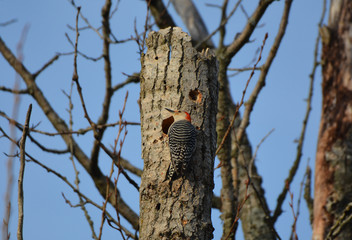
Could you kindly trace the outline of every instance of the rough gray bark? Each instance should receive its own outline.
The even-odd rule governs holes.
[[[150,33],[147,40],[148,51],[142,58],[141,86],[140,102],[141,106],[142,156],[144,160],[144,168],[140,190],[140,239],[211,239],[213,230],[211,219],[211,209],[213,184],[213,174],[216,145],[216,119],[218,94],[217,71],[217,62],[215,57],[207,53],[198,53],[192,46],[190,37],[179,28],[169,28]],[[177,179],[170,184],[165,178],[170,162],[170,155],[166,133],[170,114],[164,109],[165,107],[184,110],[190,113],[192,118],[192,123],[197,129],[197,147],[185,176]]]
[[[352,239],[352,209],[351,205],[352,199],[352,46],[351,42],[352,36],[352,2],[347,0],[331,1],[329,24],[321,29],[323,46],[322,51],[322,62],[323,80],[322,84],[323,96],[322,112],[316,158],[315,177],[313,236],[313,240],[330,239]]]

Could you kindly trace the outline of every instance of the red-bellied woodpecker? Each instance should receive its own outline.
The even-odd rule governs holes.
[[[188,112],[182,111],[175,110],[175,111],[165,108],[173,114],[174,121],[169,128],[168,132],[169,144],[171,159],[171,163],[168,172],[167,178],[171,179],[176,176],[178,177],[184,174],[187,167],[191,159],[196,147],[196,132],[195,128],[191,123],[191,118]]]

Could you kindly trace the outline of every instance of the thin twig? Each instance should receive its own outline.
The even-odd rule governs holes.
[[[226,70],[231,71],[243,72],[246,71],[253,71],[253,67],[246,67],[242,68],[229,68]],[[256,67],[254,70],[260,71],[261,69],[261,67]]]
[[[110,25],[110,20],[109,16],[111,8],[111,0],[106,0],[101,12],[102,17],[103,29],[103,47],[104,63],[106,88],[104,101],[103,106],[103,110],[97,124],[105,124],[108,118],[108,114],[111,101],[112,93],[111,83],[112,83],[111,69],[110,52],[110,44],[108,41],[111,32]],[[105,129],[102,129],[99,133],[95,134],[95,140],[91,156],[91,162],[93,169],[98,163],[98,156],[100,148],[102,136],[103,136]],[[106,197],[103,206],[102,216],[98,239],[101,239],[103,226],[104,225],[106,205],[110,196],[113,192],[109,192],[109,188],[107,186],[106,193]],[[118,129],[118,133],[117,137],[115,141],[115,147],[118,141],[121,131],[125,127],[121,125],[121,120],[123,112],[124,112],[127,99],[127,93],[123,109],[121,114],[120,112],[120,121]],[[114,160],[111,163],[111,168],[109,176],[106,181],[110,181],[114,170]],[[117,197],[117,179],[114,183],[115,197]],[[117,212],[117,202],[115,208]],[[118,217],[118,223],[119,221],[119,215]],[[124,239],[122,232],[121,233]]]
[[[19,75],[20,75],[27,86],[33,94],[31,94],[42,110],[47,118],[58,132],[67,132],[69,131],[66,123],[57,113],[52,107],[40,88],[35,82],[33,78],[31,73],[27,70],[26,66],[20,62],[6,45],[0,35],[0,51],[4,58]],[[105,182],[101,182],[104,176],[99,167],[95,171],[91,171],[89,159],[78,143],[74,140],[74,153],[75,157],[96,184],[96,186],[102,196],[105,196]],[[134,229],[138,229],[138,215],[127,205],[120,195],[118,199],[113,198],[113,197],[108,200],[115,206],[115,201],[118,201],[120,205],[120,212],[124,217],[127,221],[131,223]],[[70,140],[69,136],[62,135],[62,138],[68,147]]]
[[[229,126],[221,142],[216,151],[215,155],[219,154],[218,153],[221,149],[234,124],[236,118],[238,114],[239,110],[243,104],[244,103],[244,99],[249,83],[253,76],[257,65],[261,59],[263,49],[267,38],[268,38],[268,34],[266,33],[263,41],[257,62],[255,63],[252,69],[252,71],[248,79],[245,87],[243,91],[241,100],[239,104],[237,105],[235,113]],[[221,164],[220,162],[218,167],[221,166]],[[241,140],[239,139],[238,139],[239,141]]]
[[[7,163],[7,173],[8,175],[7,180],[7,184],[5,198],[5,209],[4,213],[5,213],[3,221],[2,230],[2,239],[4,240],[10,238],[9,227],[11,212],[11,199],[13,183],[13,158],[9,156]],[[22,31],[20,39],[17,45],[17,58],[16,67],[22,64],[23,58],[23,48],[27,35],[29,29],[29,25],[25,25]],[[16,94],[14,97],[14,102],[12,110],[12,119],[17,119],[19,109],[20,99],[20,95]],[[10,121],[10,136],[15,139],[16,137],[16,132],[15,125]],[[19,74],[16,74],[15,79],[14,87],[13,88],[15,91],[19,89],[20,85],[20,78]],[[13,154],[15,150],[15,145],[11,143],[10,150],[10,155],[14,155]]]
[[[84,112],[84,116],[88,121],[92,128],[93,128],[94,132],[96,132],[96,127],[95,123],[91,120],[89,116],[86,108],[85,103],[83,96],[82,89],[79,82],[79,78],[77,70],[77,51],[79,34],[78,27],[78,18],[80,10],[80,7],[77,7],[76,24],[76,40],[74,46],[74,64],[73,62],[74,70],[72,80],[76,83],[77,89],[81,102]]]
[[[96,32],[98,36],[102,39],[103,39],[103,37],[100,33],[98,29],[94,28],[89,22],[87,18],[86,19],[82,13],[80,13],[80,6],[76,6],[74,2],[75,1],[70,1],[73,7],[75,7],[77,11],[78,11],[80,16],[83,20],[88,26],[90,28],[95,32]],[[77,31],[78,30],[77,26],[75,30]]]
[[[104,27],[104,26],[97,28],[93,27],[85,16],[80,11],[79,15],[88,26],[88,28],[93,29],[92,30],[103,40],[105,39],[105,36],[100,33],[99,30]],[[134,39],[120,40],[116,40],[116,38],[115,37],[115,41],[111,40],[109,36],[108,37],[106,40],[110,43],[115,44],[126,42],[132,40]],[[75,4],[73,0],[69,1],[72,5],[72,6],[78,10],[80,7]],[[108,15],[108,18],[111,18],[113,14],[113,13],[110,15]],[[83,29],[82,30],[87,28],[87,27],[83,28],[77,29],[79,30]],[[69,26],[69,28],[76,30],[77,28],[75,29]]]
[[[257,155],[257,153],[262,143],[273,133],[274,129],[271,129],[261,140],[258,145],[257,145],[254,153],[251,160],[250,161],[248,165],[248,173],[251,180],[252,177],[252,171],[253,165]]]
[[[30,104],[27,113],[25,123],[25,125],[20,143],[20,166],[18,182],[18,219],[17,238],[18,240],[22,240],[23,238],[23,227],[24,211],[23,206],[24,202],[23,181],[25,166],[25,147],[26,137],[28,133],[29,129],[29,124],[32,108],[32,104]]]
[[[14,23],[18,21],[17,19],[13,19],[0,23],[0,27],[4,27]]]
[[[243,30],[235,39],[226,49],[223,56],[222,57],[226,59],[230,62],[232,58],[244,45],[245,44],[249,42],[249,37],[250,37],[257,26],[263,15],[268,7],[275,0],[268,0],[264,1],[260,1],[258,5],[258,6],[253,13],[250,18],[250,22],[248,20]]]
[[[29,94],[29,90],[27,89],[20,90],[16,89],[8,88],[4,86],[0,86],[0,91],[9,92],[15,94]]]
[[[298,238],[296,230],[296,225],[298,217],[295,213],[294,207],[293,204],[293,193],[290,191],[289,186],[290,185],[287,185],[289,196],[290,194],[290,200],[289,205],[291,209],[294,220],[293,224],[292,225],[292,236],[294,237],[294,240],[298,240]],[[292,239],[293,239],[293,238],[289,238]]]
[[[240,214],[241,210],[246,202],[250,196],[250,194],[248,194],[248,190],[250,181],[250,179],[246,179],[248,180],[244,183],[246,183],[245,194],[244,198],[241,202],[237,207],[237,209],[235,219],[231,227],[229,232],[225,238],[225,240],[227,240],[230,236],[233,231],[236,224],[239,220],[240,218]]]
[[[260,48],[257,48],[252,59],[249,62],[249,63],[240,68],[227,68],[228,71],[237,71],[229,75],[229,77],[233,77],[243,72],[247,71],[251,71],[252,69],[252,67],[251,66],[256,62],[258,54],[259,54],[260,50]],[[261,71],[263,67],[264,66],[259,66],[255,69]]]
[[[61,54],[57,54],[53,57],[36,72],[33,74],[32,75],[34,79],[42,72],[51,65],[57,60],[59,59],[60,55]]]
[[[114,142],[114,155],[116,155],[116,152],[117,144],[119,140],[123,129],[125,129],[125,133],[122,142],[121,140],[118,156],[121,154],[122,147],[127,133],[126,128],[127,127],[121,124],[122,120],[122,117],[124,113],[128,96],[128,92],[127,91],[122,111],[119,112],[119,116],[120,122],[117,135]],[[101,235],[104,222],[105,218],[105,208],[103,208],[102,215],[101,225],[100,228],[99,239],[101,239]],[[117,196],[117,183],[119,176],[121,172],[121,168],[119,165],[119,170],[116,178],[114,182],[115,196],[116,198]],[[111,164],[110,173],[108,179],[111,180],[113,172],[114,172],[114,162],[113,160]],[[118,222],[119,223],[120,223],[120,219],[119,215],[118,206],[116,202],[115,208],[117,216]],[[108,189],[107,188],[106,194],[106,198],[104,203],[103,206],[104,207],[108,201],[108,195],[113,193],[109,193]],[[123,239],[124,239],[124,235],[120,229],[117,230],[119,230],[121,234]]]
[[[122,173],[130,183],[138,189],[138,184],[133,181],[127,174],[124,170],[127,170],[137,176],[141,177],[143,170],[133,165],[127,160],[120,156],[120,164],[123,169]],[[87,128],[74,131],[70,131],[58,133],[50,133],[35,129],[34,127],[30,127],[30,132],[34,132],[49,136],[56,136],[73,134],[82,135],[89,131],[93,130],[91,126]],[[61,150],[55,149],[51,149],[46,147],[40,143],[30,134],[28,134],[29,139],[35,144],[42,150],[48,152],[58,154],[65,154],[70,152],[69,148]],[[23,125],[19,123],[7,116],[4,112],[0,111],[0,116],[6,118],[9,122],[13,122],[19,130],[23,131]],[[117,167],[117,157],[103,145],[103,150],[111,157]],[[128,122],[122,119],[122,124],[126,126],[128,125],[139,126],[141,123]],[[115,123],[105,124],[104,127],[113,127],[120,124],[120,121]],[[100,129],[104,126],[100,125],[97,125],[96,128]]]
[[[81,197],[84,198],[86,203],[88,203],[101,210],[104,208],[93,201],[92,200],[77,189],[67,180],[67,178],[59,173],[43,164],[34,158],[30,155],[26,153],[26,156],[30,158],[30,160],[47,171],[47,172],[52,173],[57,177],[63,181],[65,183],[76,193]],[[134,235],[125,228],[118,223],[111,215],[108,211],[105,212],[108,217],[108,219],[125,231],[126,235],[133,238],[134,240]],[[69,205],[74,207],[68,200],[64,197],[66,201]],[[80,206],[85,203],[81,203],[77,205],[74,206]]]
[[[289,172],[289,176],[285,180],[285,186],[280,194],[277,199],[277,205],[273,215],[273,219],[274,223],[281,214],[282,210],[281,208],[286,196],[287,192],[286,184],[290,185],[296,173],[299,166],[302,154],[303,145],[308,121],[311,110],[311,106],[313,94],[314,84],[315,73],[318,66],[318,51],[320,39],[319,33],[316,39],[316,41],[314,53],[312,73],[309,75],[310,79],[310,83],[309,87],[307,101],[306,99],[307,104],[306,111],[302,126],[300,137],[298,141],[296,157],[292,166]],[[325,14],[325,7],[323,7],[323,11],[320,20],[319,25],[322,25]]]
[[[218,28],[219,33],[220,37],[219,40],[219,44],[218,49],[224,49],[224,45],[225,45],[224,41],[226,33],[226,31],[225,24],[220,24]],[[227,12],[228,2],[229,2],[228,0],[224,0],[223,4],[221,8],[221,23],[226,21]],[[237,3],[239,4],[241,0],[239,0]],[[235,8],[237,8],[236,6]]]
[[[46,147],[40,143],[34,138],[33,137],[31,134],[28,134],[28,136],[31,141],[32,142],[42,150],[46,152],[57,154],[64,154],[69,153],[69,149],[68,148],[66,149],[61,150],[57,149],[53,149]],[[17,126],[17,128],[19,128],[21,130],[24,128]],[[31,128],[30,129],[31,131]]]
[[[75,131],[55,132],[52,133],[36,129],[36,128],[39,124],[35,126],[30,128],[30,132],[33,132],[41,134],[48,136],[53,136],[70,135],[72,134],[83,135],[90,131],[95,130],[91,127],[88,127],[80,129]],[[0,116],[1,116],[7,119],[10,123],[14,123],[18,129],[19,128],[22,132],[23,128],[23,125],[8,116],[4,112],[0,111]],[[96,129],[100,129],[109,127],[113,127],[119,125],[119,121],[114,123],[110,123],[101,125],[96,125]],[[139,126],[140,126],[140,123],[136,122],[129,122],[124,120],[123,123],[124,125]]]
[[[130,177],[129,176],[124,169],[123,164],[122,166],[122,161],[120,161],[120,166],[118,163],[118,156],[113,154],[104,144],[100,143],[100,146],[109,157],[113,160],[114,164],[118,167],[121,167],[118,169],[121,169],[121,173],[125,176],[126,180],[139,191],[139,187],[137,183]],[[121,158],[120,160],[122,160]],[[138,172],[140,172],[139,170]],[[139,175],[138,173],[137,175]]]
[[[106,211],[106,206],[108,202],[108,200],[112,194],[112,192],[109,192],[109,178],[106,178],[107,182],[106,193],[105,202],[104,200],[102,211],[101,221],[100,225],[99,230],[98,240],[101,240],[103,227],[104,226]]]
[[[95,232],[94,227],[94,223],[91,218],[86,208],[82,197],[78,194],[77,194],[81,205],[80,207],[83,212],[86,219],[88,223],[92,233],[92,238],[96,240],[98,239]],[[72,163],[73,168],[75,173],[75,184],[78,191],[80,191],[79,185],[80,181],[79,176],[79,172],[77,169],[74,158],[73,139],[72,134],[71,137],[71,142],[69,143],[70,157],[69,157]],[[71,82],[69,95],[64,92],[67,97],[68,97],[69,103],[68,114],[69,112],[69,130],[72,131],[73,127],[73,116],[72,112],[73,108],[72,97],[74,83],[72,80]]]
[[[205,3],[205,6],[209,7],[222,9],[222,7],[220,5],[208,3]]]
[[[150,3],[151,1],[149,0],[147,6],[147,11],[145,20],[143,36],[141,45],[139,45],[139,51],[140,55],[142,55],[145,49],[145,45],[146,35],[149,28],[148,29],[148,24],[150,8]]]
[[[241,140],[247,127],[248,127],[250,120],[250,116],[256,102],[258,98],[259,94],[265,85],[266,77],[269,70],[271,66],[273,61],[277,54],[277,52],[284,36],[287,28],[289,15],[292,3],[292,0],[286,0],[283,12],[280,23],[278,32],[270,49],[269,54],[264,64],[261,68],[261,71],[257,82],[254,88],[245,105],[245,109],[240,126],[238,128],[237,134],[236,136],[239,142],[241,142]]]
[[[85,54],[78,50],[77,49],[77,54],[78,54],[88,60],[94,61],[94,62],[98,61],[103,58],[103,55],[101,55],[98,57],[91,57]],[[65,33],[65,35],[68,41],[71,45],[74,49],[75,48],[75,44],[72,41],[67,33]],[[61,55],[71,55],[76,53],[74,52],[70,52],[66,53],[62,53]]]
[[[306,172],[303,176],[302,180],[300,184],[300,189],[298,198],[297,203],[297,208],[295,216],[295,220],[291,227],[292,231],[291,230],[291,235],[290,239],[293,239],[293,236],[298,239],[297,233],[296,230],[296,225],[298,218],[300,214],[300,205],[302,198],[303,195],[304,197],[303,191],[304,193],[304,185],[305,181],[308,181],[308,172]],[[309,158],[307,162],[307,168],[309,165]],[[292,198],[291,203],[293,203],[293,199]]]
[[[97,125],[103,125],[107,123],[109,116],[109,112],[111,104],[112,94],[113,96],[112,85],[112,69],[110,55],[110,43],[108,40],[111,32],[110,25],[110,20],[109,15],[110,17],[111,4],[112,6],[111,0],[106,0],[104,5],[101,10],[102,21],[103,43],[103,48],[102,52],[104,63],[105,85],[105,93],[102,110],[98,120],[97,121]],[[95,139],[91,152],[91,169],[97,168],[98,164],[100,150],[99,143],[102,139],[105,132],[106,128],[103,128],[98,131],[94,131],[94,135]]]
[[[261,72],[255,87],[245,105],[246,106],[241,123],[237,129],[236,137],[238,142],[241,142],[242,138],[245,133],[245,131],[249,124],[250,115],[260,92],[265,85],[266,76],[276,55],[283,38],[285,34],[288,23],[288,19],[292,3],[292,0],[287,0],[284,7],[283,12],[280,23],[278,32],[272,45],[268,56],[264,64],[261,68]],[[229,54],[229,56],[233,56],[243,45],[243,41],[247,38],[246,35],[253,31],[260,17],[264,12],[266,8],[273,1],[267,1],[255,10],[250,19],[253,26],[247,25],[245,29],[237,39],[230,46],[227,50],[227,54]],[[259,201],[262,208],[266,216],[266,223],[268,226],[278,239],[281,239],[279,235],[274,226],[275,221],[273,220],[267,207],[264,202],[263,197],[258,191],[252,181],[251,183]]]
[[[270,229],[274,234],[278,240],[282,240],[278,233],[274,227],[274,225],[271,219],[270,213],[263,199],[264,199],[263,195],[260,193],[255,185],[254,181],[252,181],[252,169],[249,170],[249,168],[253,168],[255,158],[256,158],[257,151],[262,143],[263,143],[268,136],[272,133],[274,129],[272,129],[261,141],[257,146],[254,156],[253,156],[248,165],[243,168],[245,169],[248,179],[248,180],[253,189],[262,209],[265,215],[265,221],[268,226]],[[244,154],[240,147],[238,142],[235,138],[236,147],[240,150],[240,154],[242,154],[242,157],[245,158]]]
[[[72,79],[74,81],[78,81],[77,66],[77,54],[78,40],[80,33],[79,35],[78,26],[78,19],[79,13],[81,8],[79,7],[77,7],[76,24],[76,40],[74,46],[74,71]]]
[[[242,0],[238,0],[234,7],[230,13],[226,18],[222,19],[222,20],[218,28],[216,29],[211,33],[204,39],[195,46],[196,50],[197,49],[203,44],[206,42],[220,30],[223,29],[226,24],[236,11]]]
[[[54,170],[43,164],[39,161],[26,152],[25,154],[29,159],[29,161],[33,162],[44,169],[48,172],[53,174],[60,179],[70,187],[74,192],[78,194],[85,199],[86,203],[88,203],[92,205],[101,210],[104,208],[93,201],[92,200],[77,189],[67,180],[67,178]],[[122,229],[126,234],[128,236],[134,239],[136,239],[135,235],[130,232],[116,221],[106,210],[106,215],[110,220],[111,221]],[[6,138],[14,144],[19,147],[19,142],[18,142],[7,135],[5,131],[0,127],[0,131],[3,135]]]
[[[120,89],[130,83],[139,83],[140,81],[140,75],[139,73],[135,73],[132,75],[128,75],[128,78],[123,82],[118,84],[113,87],[112,86],[112,91],[114,92]]]

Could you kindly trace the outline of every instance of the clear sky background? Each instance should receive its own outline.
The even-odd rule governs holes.
[[[275,210],[277,197],[284,186],[284,181],[295,158],[297,145],[295,141],[299,137],[306,108],[305,100],[308,95],[309,78],[313,65],[313,50],[318,31],[318,23],[322,10],[322,1],[300,1],[293,1],[287,31],[267,78],[265,87],[260,94],[251,117],[248,133],[253,149],[272,128],[276,129],[261,146],[258,152],[256,162],[259,172],[263,177],[263,185],[270,210]],[[76,34],[66,26],[75,26],[76,11],[68,1],[54,1],[34,0],[30,1],[10,0],[0,0],[0,23],[13,19],[18,19],[16,23],[0,28],[0,36],[14,53],[24,27],[28,23],[29,29],[23,50],[25,66],[33,73],[38,70],[57,53],[65,53],[74,51],[65,36],[66,32],[73,41]],[[79,208],[71,208],[64,201],[61,192],[73,203],[78,203],[77,197],[61,180],[32,163],[26,163],[24,186],[25,201],[24,232],[25,239],[91,239],[91,232],[83,213]],[[61,117],[68,121],[68,99],[61,91],[69,92],[73,70],[73,55],[63,56],[39,76],[36,81],[51,104]],[[284,2],[280,0],[271,4],[251,39],[251,43],[247,44],[232,61],[231,66],[237,68],[247,66],[253,59],[267,31],[269,35],[260,64],[264,62],[278,29]],[[104,74],[102,61],[96,62],[89,61],[78,56],[78,72],[88,110],[93,120],[97,120],[101,110],[104,94]],[[308,160],[313,169],[314,164],[321,105],[321,69],[318,69],[314,86],[313,106],[306,135],[301,165],[290,190],[294,193],[294,207],[296,211],[300,186]],[[121,0],[116,13],[111,21],[111,30],[119,40],[127,39],[134,35],[134,23],[138,32],[143,32],[146,12],[146,2],[139,0]],[[123,82],[126,78],[122,73],[131,74],[140,71],[138,47],[134,40],[123,44],[111,45],[111,52],[113,85]],[[122,89],[114,95],[110,115],[109,122],[117,122],[118,112],[122,107],[125,94],[129,90],[129,95],[124,120],[140,122],[137,100],[139,96],[139,84],[132,84]],[[74,172],[68,155],[58,156],[44,153],[27,140],[26,150],[37,159],[66,176],[73,184]],[[121,154],[139,168],[143,167],[140,146],[140,128],[136,126],[128,126],[128,134]],[[27,96],[21,96],[18,121],[23,123],[28,105],[33,102],[31,124],[40,123],[38,129],[53,132],[55,131],[33,99]],[[81,32],[78,49],[92,58],[100,56],[103,44],[95,32],[86,30]],[[214,1],[194,1],[210,33],[219,25],[220,9],[205,5]],[[82,12],[96,29],[101,23],[101,9],[104,1],[77,1],[77,5],[82,6]],[[0,137],[0,198],[4,199],[7,181],[7,158],[3,153],[9,153],[9,141]],[[275,226],[282,239],[288,239],[293,221],[292,214],[287,197],[283,207],[284,212]],[[101,205],[103,200],[85,170],[77,164],[81,181],[80,190]],[[139,193],[121,176],[118,183],[123,199],[138,213]],[[302,199],[297,228],[299,239],[311,239],[311,230],[306,203]],[[19,161],[15,158],[13,172],[15,176],[12,197],[12,207],[10,227],[12,239],[16,239],[17,217],[17,180]],[[239,9],[228,25],[226,42],[230,43],[243,28],[247,16]],[[250,72],[245,72],[230,78],[231,93],[235,102],[239,101]],[[14,72],[1,55],[0,60],[0,86],[13,87],[15,76]],[[74,104],[74,129],[87,128],[88,122],[84,118],[78,95],[74,88],[73,100]],[[11,116],[14,96],[0,91],[0,110]],[[34,134],[40,142],[56,149],[66,149],[61,137],[47,137]],[[89,156],[92,143],[92,132],[75,138]],[[221,239],[222,227],[218,210],[213,210],[214,239]],[[102,239],[121,239],[120,233],[105,224]],[[91,206],[87,206],[94,222],[97,233],[100,224],[101,212]],[[107,131],[103,142],[108,146],[112,145],[118,131],[114,128]],[[98,164],[107,175],[110,167],[110,159],[102,153]],[[220,172],[218,168],[215,172],[215,194],[219,195],[221,184]],[[244,9],[251,15],[256,5],[257,1],[243,1]],[[178,25],[187,31],[170,3],[169,10]],[[8,122],[0,116],[0,126],[9,132]],[[255,74],[250,84],[247,96],[249,96],[259,74]],[[0,200],[0,217],[4,216],[4,201]],[[215,35],[212,40],[217,45],[219,35]],[[243,239],[242,233],[238,230],[237,239]],[[123,225],[133,230],[126,221],[122,220]],[[230,10],[236,2],[230,1]],[[81,18],[78,25],[85,26]],[[26,85],[21,81],[21,89]],[[109,207],[109,211],[114,213],[113,209]],[[22,134],[18,132],[17,139]]]

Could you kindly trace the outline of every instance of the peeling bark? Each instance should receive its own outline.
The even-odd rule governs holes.
[[[322,60],[323,80],[322,86],[323,94],[323,101],[316,161],[314,205],[313,240],[327,239],[352,239],[352,222],[350,221],[344,224],[340,217],[345,213],[345,209],[352,200],[352,40],[352,2],[347,0],[335,1],[331,1],[329,24],[320,31],[324,33],[323,38]]]
[[[141,105],[142,157],[144,161],[144,168],[140,190],[140,239],[211,239],[213,230],[211,219],[212,191],[214,186],[213,177],[214,162],[216,146],[216,120],[218,91],[216,58],[206,52],[198,53],[192,46],[190,37],[179,28],[168,28],[155,32],[151,32],[147,40],[148,52],[142,57],[141,86],[140,100]],[[162,122],[170,116],[165,107],[184,110],[190,113],[192,118],[192,123],[197,129],[197,147],[185,176],[177,179],[171,183],[165,178],[170,162],[170,155],[167,138],[163,129]]]

